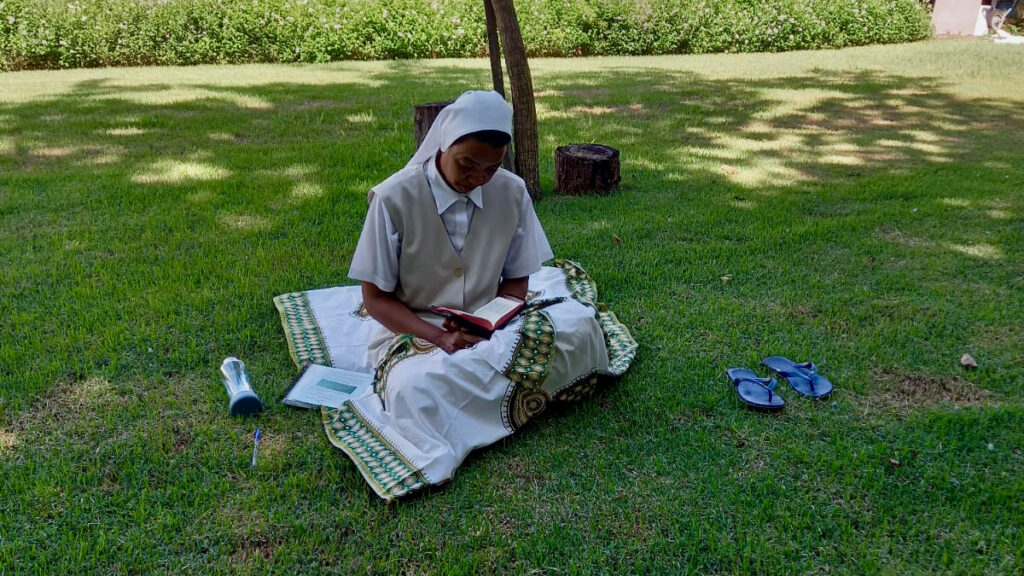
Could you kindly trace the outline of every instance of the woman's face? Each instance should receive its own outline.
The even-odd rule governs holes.
[[[445,151],[441,153],[439,160],[439,168],[446,182],[458,193],[467,194],[477,187],[485,184],[490,180],[501,165],[505,151],[505,147],[496,147],[472,138],[468,138],[451,146]]]

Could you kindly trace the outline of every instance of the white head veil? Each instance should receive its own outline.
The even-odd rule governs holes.
[[[420,165],[432,157],[439,151],[445,151],[459,138],[470,133],[487,130],[497,131],[512,135],[512,125],[513,111],[501,95],[493,91],[467,91],[439,113],[418,149],[406,166],[407,168]]]

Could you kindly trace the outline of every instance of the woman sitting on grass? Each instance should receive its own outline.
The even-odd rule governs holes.
[[[501,295],[526,300],[529,275],[540,271],[542,262],[554,257],[521,178],[501,168],[506,146],[511,141],[512,110],[498,93],[469,91],[441,112],[416,154],[403,169],[374,188],[370,194],[370,207],[348,276],[361,282],[365,307],[384,327],[371,353],[377,360],[395,334],[413,334],[450,354],[478,343],[482,339],[457,329],[429,310],[435,304],[472,311]]]
[[[405,168],[372,189],[368,214],[348,275],[360,283],[366,312],[381,324],[368,344],[369,364],[376,368],[375,392],[324,413],[330,440],[350,456],[378,495],[389,500],[426,486],[446,483],[469,452],[509,435],[553,401],[572,400],[593,387],[598,375],[622,374],[631,359],[635,344],[611,313],[598,314],[592,282],[578,266],[564,261],[542,269],[542,263],[553,256],[522,179],[500,167],[511,133],[512,110],[496,92],[467,92],[441,112],[419,149]],[[527,301],[524,311],[486,339],[469,334],[430,310],[435,305],[472,311],[500,295]],[[627,352],[611,371],[604,324],[612,330],[608,340]]]

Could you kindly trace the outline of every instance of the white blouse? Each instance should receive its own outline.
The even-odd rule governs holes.
[[[388,210],[375,194],[371,201],[362,232],[354,253],[348,276],[353,280],[372,283],[385,292],[392,292],[397,288],[402,239],[392,222]],[[522,278],[539,271],[543,262],[553,258],[553,253],[525,188],[522,194],[522,207],[520,219],[503,267],[502,278]],[[482,190],[479,186],[468,194],[460,194],[451,189],[436,168],[435,161],[431,158],[424,167],[435,204],[456,252],[460,254],[465,244],[475,211],[484,207]]]

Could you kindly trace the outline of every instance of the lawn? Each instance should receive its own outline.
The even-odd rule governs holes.
[[[343,284],[366,207],[366,190],[402,165],[412,152],[412,104],[446,99],[490,82],[486,60],[119,69],[6,73],[0,85],[0,574],[826,574],[1020,574],[1024,569],[1024,170],[1024,96],[1020,83],[1021,49],[978,41],[933,41],[908,45],[785,54],[534,60],[544,188],[551,191],[554,147],[573,142],[601,142],[622,150],[622,188],[609,198],[546,198],[536,206],[556,254],[581,262],[640,345],[636,363],[620,382],[469,458],[450,485],[388,507],[376,498],[344,455],[330,446],[315,413],[282,406],[278,400],[296,373],[272,299],[276,294]],[[723,372],[777,354],[817,362],[838,388],[826,402],[806,401],[781,384],[787,406],[781,414],[751,413],[740,404]],[[256,419],[230,419],[217,365],[228,354],[242,357],[269,409]],[[259,466],[249,468],[252,431],[264,430]],[[978,359],[977,371],[960,368],[964,352]]]

